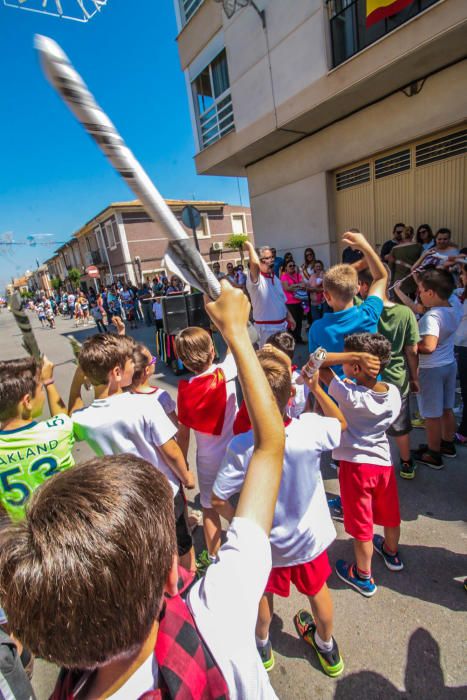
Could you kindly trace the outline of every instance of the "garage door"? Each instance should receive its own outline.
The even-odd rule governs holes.
[[[338,170],[335,174],[335,197],[336,231],[338,235],[348,228],[356,227],[365,232],[373,245],[379,246],[390,237],[395,223],[403,222],[416,228],[423,223],[429,224],[434,230],[446,226],[452,230],[452,238],[460,247],[467,246],[467,128],[458,129],[438,134]]]

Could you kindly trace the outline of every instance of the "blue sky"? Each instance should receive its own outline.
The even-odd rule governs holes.
[[[50,36],[59,42],[139,160],[147,170],[164,197],[219,199],[239,204],[239,192],[236,178],[196,176],[193,158],[195,150],[184,79],[180,66],[175,38],[177,30],[172,0],[110,0],[102,13],[86,24],[62,20],[4,7],[0,1],[0,237],[10,231],[16,241],[26,241],[29,235],[50,234],[49,241],[64,241],[85,222],[112,201],[129,199],[133,196],[43,77],[33,46],[35,32]],[[51,256],[54,247],[38,246],[14,246],[8,256],[0,251],[0,290],[13,277]],[[240,187],[243,204],[248,204],[247,181],[241,180]]]

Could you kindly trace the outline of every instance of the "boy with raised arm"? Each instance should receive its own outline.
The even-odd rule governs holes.
[[[196,697],[268,700],[276,697],[256,651],[254,634],[258,605],[271,569],[270,532],[282,471],[284,432],[282,420],[248,337],[246,326],[250,305],[242,292],[223,281],[221,297],[205,307],[234,354],[255,437],[255,446],[236,513],[216,563],[209,567],[205,577],[191,588],[186,604],[179,596],[172,494],[164,477],[148,463],[128,454],[95,459],[53,479],[33,497],[25,526],[11,530],[0,551],[0,596],[15,634],[37,654],[63,667],[53,698],[79,696],[80,700],[102,698],[133,700],[158,689],[167,698]]]

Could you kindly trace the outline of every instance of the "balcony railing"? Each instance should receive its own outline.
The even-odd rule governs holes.
[[[327,0],[330,22],[333,66],[337,66],[341,63],[395,29],[440,0],[413,0],[409,6],[389,17],[381,20],[370,27],[366,27],[366,0]]]
[[[182,16],[183,24],[187,23],[190,19],[194,13],[204,0],[180,0]]]
[[[106,264],[104,256],[101,251],[97,250],[95,251],[89,251],[85,253],[85,267],[92,265],[101,265]]]
[[[220,96],[212,106],[199,116],[199,122],[201,142],[202,149],[212,144],[234,129],[234,120],[232,100],[229,89]]]

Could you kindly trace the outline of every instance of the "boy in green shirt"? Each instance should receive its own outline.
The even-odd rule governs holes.
[[[66,413],[66,408],[54,384],[53,373],[53,364],[45,357],[41,366],[31,357],[0,362],[0,505],[12,520],[17,521],[25,517],[27,502],[33,492],[48,478],[74,465],[72,447],[74,442],[72,421]],[[38,422],[34,420],[42,414],[45,398],[43,388],[44,386],[51,414],[51,419]]]
[[[417,345],[420,339],[417,320],[412,310],[406,306],[391,302],[385,294],[383,301],[384,307],[378,323],[378,332],[385,336],[390,342],[392,347],[391,360],[381,373],[382,379],[398,387],[401,395],[402,403],[401,411],[398,417],[387,431],[388,435],[395,438],[400,454],[400,477],[407,479],[413,479],[415,475],[415,464],[411,456],[410,445],[411,420],[409,399],[411,390],[417,394],[419,390],[418,377],[418,362]],[[371,284],[371,276],[367,270],[361,270],[359,274],[359,293],[363,299],[368,293],[368,289]]]

